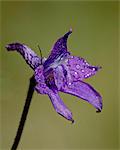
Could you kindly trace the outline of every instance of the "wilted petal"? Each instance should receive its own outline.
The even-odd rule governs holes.
[[[30,49],[30,48],[23,44],[17,43],[10,43],[12,44],[8,44],[6,47],[8,51],[14,51],[15,50],[19,52],[23,57],[27,63],[28,64],[29,64],[32,69],[34,69],[40,65],[41,63],[41,58],[38,57],[35,53],[35,52]]]
[[[74,56],[70,56],[68,59],[68,61],[66,63],[67,67],[68,65],[68,70],[71,75],[71,76],[74,82],[75,81],[82,80],[86,78],[90,77],[96,74],[96,72],[102,67],[94,66],[90,65],[85,59],[78,57]]]
[[[46,69],[47,68],[51,65],[53,65],[53,66],[58,64],[59,63],[70,54],[67,50],[67,41],[68,37],[72,32],[71,28],[64,36],[57,40],[57,41],[54,45],[48,58],[44,64],[44,68]]]
[[[102,99],[99,93],[90,85],[89,84],[82,81],[78,81],[78,82],[69,83],[68,85],[64,86],[63,87],[61,90],[62,92],[74,95],[80,98],[85,100],[91,104],[96,108],[98,112],[102,110]]]
[[[72,115],[71,111],[67,108],[61,99],[58,93],[59,92],[55,92],[51,91],[48,95],[54,107],[54,108],[58,114],[59,114],[68,120],[72,121],[73,122],[75,121],[72,119]]]

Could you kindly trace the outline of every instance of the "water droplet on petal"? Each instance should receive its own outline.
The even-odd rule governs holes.
[[[75,72],[75,75],[77,75],[77,72]]]
[[[76,67],[76,69],[79,69],[80,67],[81,66],[77,64]]]
[[[77,72],[74,72],[74,77],[76,78],[80,77],[79,76]]]
[[[75,57],[73,56],[69,57],[72,59]]]
[[[81,69],[81,72],[84,73],[84,71],[85,70]]]
[[[68,63],[68,59],[65,59],[65,63]]]
[[[85,75],[85,78],[89,77],[91,74],[92,73],[89,73]]]

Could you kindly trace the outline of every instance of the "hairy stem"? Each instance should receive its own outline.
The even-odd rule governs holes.
[[[29,88],[28,91],[25,103],[22,114],[19,124],[15,139],[14,140],[11,150],[16,150],[20,141],[20,140],[24,127],[28,112],[32,98],[34,92],[35,82],[34,76],[30,78]]]

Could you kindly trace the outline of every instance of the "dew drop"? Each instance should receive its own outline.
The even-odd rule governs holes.
[[[89,77],[91,74],[89,73],[85,75],[85,78]]]
[[[68,84],[71,85],[70,81]]]
[[[80,65],[78,63],[76,66],[76,69],[79,69],[80,67]]]
[[[84,73],[84,70],[82,68],[81,72]]]
[[[77,72],[74,72],[74,77],[76,78],[80,77],[79,76]]]
[[[73,56],[69,57],[72,59],[75,57]]]
[[[65,59],[65,63],[68,63],[68,59]]]

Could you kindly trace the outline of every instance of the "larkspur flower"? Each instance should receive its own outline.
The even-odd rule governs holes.
[[[21,54],[27,63],[34,71],[34,77],[36,81],[36,84],[35,89],[38,93],[43,94],[47,94],[49,97],[53,105],[56,112],[64,117],[68,120],[74,122],[71,111],[66,106],[61,99],[59,95],[59,92],[67,93],[78,97],[86,101],[92,105],[96,108],[97,112],[100,112],[102,109],[102,98],[98,92],[90,85],[89,84],[84,82],[83,80],[96,74],[96,72],[101,68],[98,66],[93,66],[89,64],[86,60],[80,57],[74,56],[71,55],[67,48],[67,42],[68,36],[72,33],[72,29],[70,29],[65,35],[58,39],[56,43],[54,45],[48,58],[41,58],[34,53],[30,48],[23,44],[17,43],[8,44],[6,47],[8,51],[13,51],[15,50]]]

